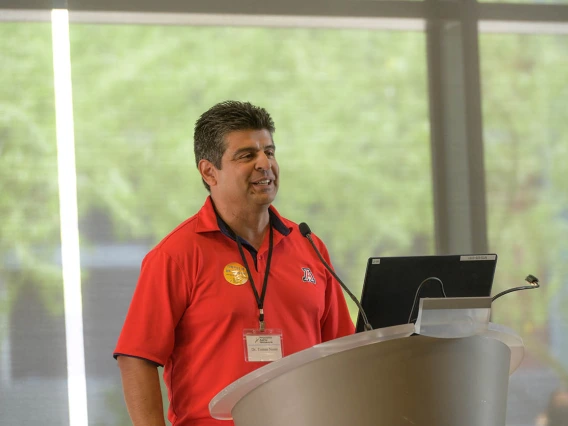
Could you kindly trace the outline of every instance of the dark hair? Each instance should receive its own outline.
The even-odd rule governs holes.
[[[194,149],[196,165],[203,159],[210,161],[217,169],[221,169],[221,160],[226,148],[224,137],[230,132],[244,130],[268,130],[272,136],[275,131],[274,123],[268,112],[263,108],[255,106],[248,102],[230,101],[225,101],[215,105],[200,116],[195,125],[194,138]],[[203,180],[206,189],[210,191],[209,185]]]

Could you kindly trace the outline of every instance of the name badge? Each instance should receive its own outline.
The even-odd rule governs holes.
[[[282,331],[281,329],[267,329],[263,331],[259,329],[245,329],[243,333],[244,351],[245,361],[250,362],[270,362],[279,360],[283,357],[282,344],[283,340]]]

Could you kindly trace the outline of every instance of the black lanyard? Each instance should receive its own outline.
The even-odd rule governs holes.
[[[247,271],[250,282],[257,304],[259,311],[259,325],[260,331],[265,331],[264,312],[263,308],[271,262],[273,246],[273,229],[271,224],[269,224],[269,246],[268,255],[262,290],[260,297],[254,283],[252,275],[247,262],[246,257],[241,245],[240,238],[235,234],[236,242],[244,264]]]

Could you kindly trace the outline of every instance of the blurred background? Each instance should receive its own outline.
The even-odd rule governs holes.
[[[228,99],[245,100],[266,108],[274,117],[282,184],[275,205],[289,219],[306,222],[327,244],[336,270],[356,295],[360,295],[367,259],[372,256],[484,253],[499,254],[493,293],[522,284],[527,273],[541,278],[541,290],[508,294],[494,307],[493,321],[515,329],[525,340],[526,357],[510,381],[507,426],[543,425],[550,395],[568,379],[568,3],[479,3],[469,0],[382,1],[276,2],[187,1],[139,2],[3,0],[0,7],[0,424],[117,426],[129,424],[113,351],[136,282],[142,256],[168,232],[200,208],[207,194],[196,170],[193,153],[193,126],[199,115],[215,103]],[[62,112],[56,92],[70,82],[67,115]],[[69,8],[69,19],[51,22],[53,8]],[[74,265],[65,262],[65,244],[75,250]],[[64,238],[78,228],[78,245]],[[66,280],[65,269],[76,267],[77,274]],[[64,34],[68,25],[68,45],[56,34]],[[66,59],[70,67],[70,77],[64,73]],[[56,123],[67,126],[58,133]]]

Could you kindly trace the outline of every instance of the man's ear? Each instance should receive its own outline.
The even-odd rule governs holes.
[[[208,160],[203,159],[199,161],[198,168],[203,180],[211,187],[215,186],[217,183],[217,168]]]

